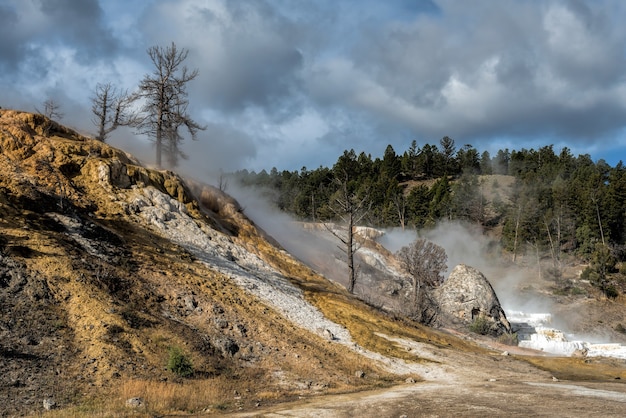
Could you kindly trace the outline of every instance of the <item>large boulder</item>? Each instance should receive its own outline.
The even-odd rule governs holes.
[[[444,325],[468,327],[478,319],[482,320],[486,327],[484,332],[495,336],[511,332],[511,327],[500,304],[497,296],[490,283],[480,271],[463,263],[454,268],[445,282],[433,292],[433,296],[439,309],[438,321]]]

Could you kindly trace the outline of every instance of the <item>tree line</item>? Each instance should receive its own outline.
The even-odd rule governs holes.
[[[362,223],[377,227],[427,228],[443,220],[457,220],[480,225],[487,230],[498,230],[502,246],[515,261],[520,254],[532,254],[551,261],[550,274],[557,278],[562,274],[563,256],[574,256],[590,262],[590,266],[586,273],[590,280],[609,295],[615,290],[609,279],[617,264],[626,259],[626,169],[621,161],[614,168],[603,160],[595,162],[586,154],[576,156],[566,147],[557,153],[552,145],[536,149],[500,150],[492,157],[488,151],[481,152],[469,144],[457,149],[453,139],[444,136],[437,145],[427,144],[419,147],[414,140],[409,148],[400,155],[388,144],[381,159],[362,152],[358,156],[353,149],[344,151],[333,166],[310,170],[304,167],[299,171],[279,171],[275,168],[258,172],[242,170],[232,174],[244,185],[262,190],[279,209],[305,221],[337,222],[342,220],[334,208],[339,196],[351,195],[356,201],[367,200],[367,217],[362,218]],[[484,177],[493,174],[510,176],[513,180],[511,192],[498,193],[498,177]],[[496,196],[488,200],[485,195],[487,178]]]

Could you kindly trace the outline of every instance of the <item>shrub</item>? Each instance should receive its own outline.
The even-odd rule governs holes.
[[[185,354],[182,351],[179,347],[170,347],[169,352],[169,357],[167,367],[167,369],[171,371],[180,377],[188,377],[193,375],[194,371],[192,363],[189,357]]]
[[[485,335],[489,334],[490,330],[490,324],[488,320],[485,316],[481,315],[477,316],[469,326],[469,330],[474,333],[480,334],[481,335]]]
[[[619,293],[615,286],[611,285],[607,285],[602,288],[602,290],[606,297],[610,299],[616,299],[619,295]]]
[[[589,266],[585,268],[580,275],[580,279],[590,281],[590,277],[592,273],[592,269]]]
[[[519,341],[517,333],[504,333],[499,336],[497,340],[501,343],[505,345],[513,346],[517,346],[519,343]]]

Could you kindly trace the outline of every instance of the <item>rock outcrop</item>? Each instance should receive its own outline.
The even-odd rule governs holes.
[[[433,292],[433,296],[439,308],[438,322],[447,325],[468,327],[479,318],[486,320],[486,333],[496,336],[511,332],[511,328],[494,290],[489,282],[479,270],[463,264],[455,267],[444,284]]]

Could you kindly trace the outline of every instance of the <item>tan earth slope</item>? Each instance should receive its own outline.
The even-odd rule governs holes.
[[[284,252],[246,218],[237,202],[212,187],[186,182],[173,172],[148,169],[126,153],[83,136],[40,115],[0,109],[0,371],[0,416],[19,416],[43,413],[47,416],[159,416],[167,414],[229,414],[311,416],[348,416],[363,406],[362,416],[411,416],[420,410],[434,416],[459,415],[441,395],[442,387],[454,395],[444,398],[466,406],[477,400],[475,416],[488,411],[519,413],[509,401],[500,402],[495,394],[507,391],[520,400],[530,394],[555,393],[572,405],[570,411],[594,412],[600,403],[609,416],[626,408],[626,388],[614,379],[626,379],[625,365],[614,362],[500,355],[506,349],[388,317],[361,303]],[[182,378],[166,368],[174,346],[192,363],[193,375]],[[578,384],[557,386],[551,376],[589,381],[602,386],[581,394]]]

